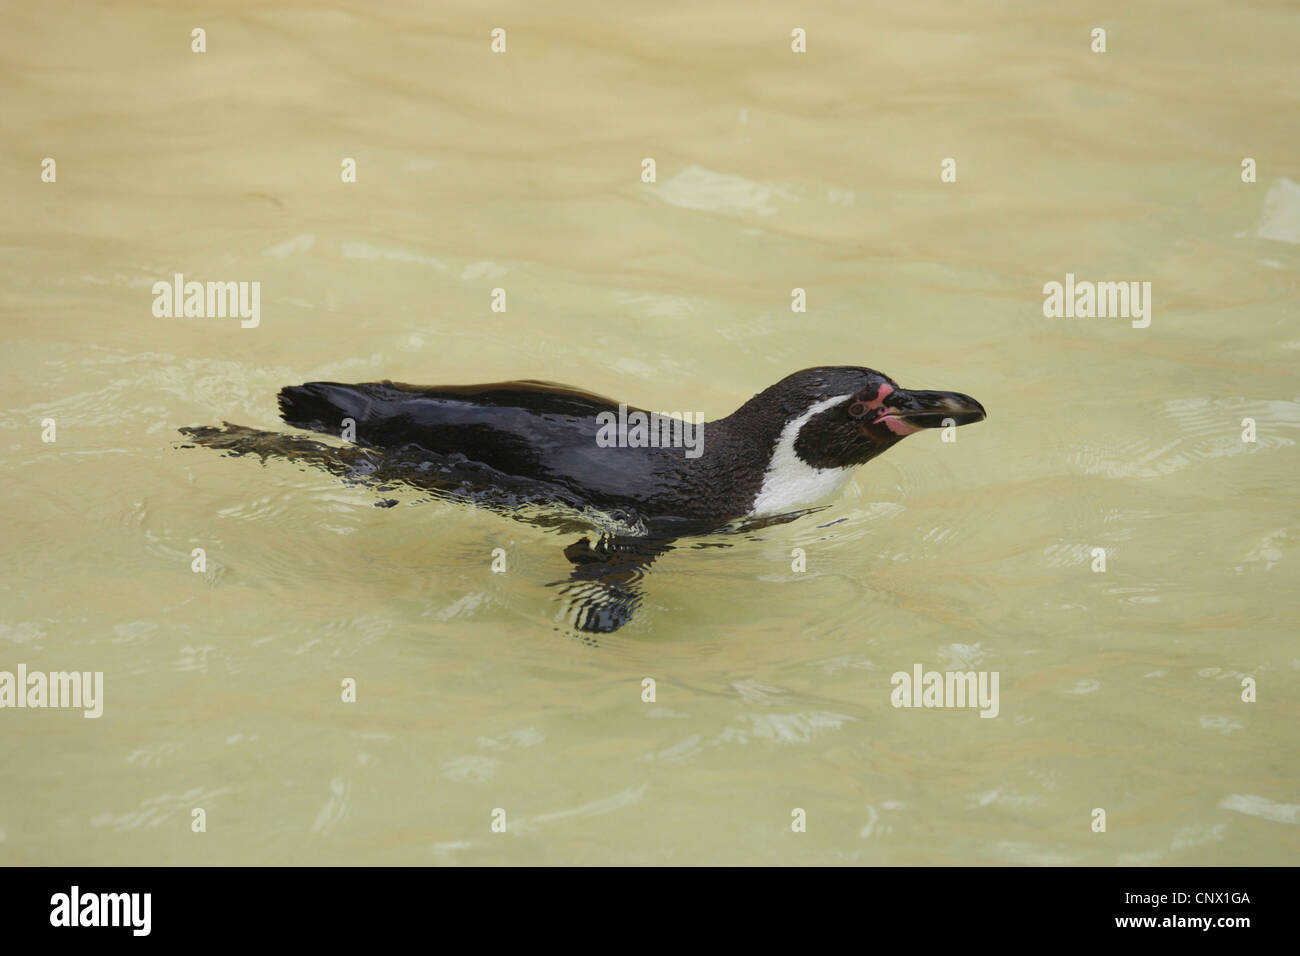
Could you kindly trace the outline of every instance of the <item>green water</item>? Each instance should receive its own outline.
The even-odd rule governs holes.
[[[212,15],[136,4],[9,7],[0,16],[0,57],[12,91],[3,118],[0,259],[0,669],[103,671],[105,712],[0,709],[0,863],[1292,864],[1297,852],[1297,390],[1300,148],[1294,63],[1300,19],[1288,4],[899,5],[838,3],[756,11],[751,4],[311,4],[280,11],[240,2]],[[592,645],[573,637],[551,582],[566,576],[565,536],[447,501],[373,508],[377,495],[319,473],[175,447],[179,426],[228,422],[275,429],[278,387],[316,379],[444,384],[542,377],[649,407],[723,415],[791,370],[839,362],[877,367],[910,387],[960,390],[981,400],[990,416],[945,443],[937,431],[916,435],[869,465],[819,513],[711,548],[684,546],[656,564],[634,623]],[[1000,713],[891,707],[890,676],[914,667],[998,673]],[[178,272],[191,279],[261,282],[261,320],[154,317],[151,285]],[[1069,273],[1086,280],[1151,282],[1151,320],[1044,317],[1042,286]],[[1096,26],[1108,29],[1107,53],[1088,49]],[[488,48],[495,26],[507,29],[507,53]],[[790,51],[793,28],[807,30],[808,53]],[[1257,183],[1241,182],[1242,158],[1256,159]],[[208,52],[191,53],[191,29],[202,26]],[[41,182],[42,158],[57,160],[57,181]]]

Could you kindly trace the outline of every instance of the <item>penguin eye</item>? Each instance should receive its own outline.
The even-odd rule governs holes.
[[[866,402],[860,400],[852,403],[848,410],[849,416],[855,419],[861,418],[866,415],[869,409]]]

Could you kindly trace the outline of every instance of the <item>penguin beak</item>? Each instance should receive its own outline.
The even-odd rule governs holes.
[[[881,408],[876,422],[885,424],[896,433],[909,434],[919,429],[971,424],[986,419],[986,412],[982,405],[970,396],[955,392],[908,390],[901,389],[888,396],[886,407]]]

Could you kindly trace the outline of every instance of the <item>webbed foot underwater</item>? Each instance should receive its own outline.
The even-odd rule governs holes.
[[[355,385],[319,382],[283,388],[279,394],[280,415],[288,425],[352,440],[343,446],[232,425],[180,429],[194,443],[236,454],[283,459],[323,469],[339,477],[381,486],[401,484],[493,509],[545,527],[595,530],[596,544],[585,537],[564,550],[573,568],[568,580],[555,583],[570,602],[574,626],[586,632],[612,632],[628,622],[641,601],[641,581],[651,564],[683,537],[719,532],[738,520],[779,520],[838,491],[855,469],[921,429],[981,422],[986,411],[974,398],[955,392],[905,390],[884,374],[862,367],[838,366],[801,370],[768,387],[725,418],[693,426],[671,425],[662,434],[687,435],[685,444],[624,435],[631,440],[608,441],[612,421],[661,422],[660,417],[578,389],[533,380],[481,385],[418,387],[388,382]],[[609,521],[582,520],[597,513]]]

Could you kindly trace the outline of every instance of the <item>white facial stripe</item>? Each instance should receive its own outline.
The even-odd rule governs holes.
[[[848,400],[852,396],[844,395],[825,400],[810,407],[802,416],[787,423],[782,431],[764,476],[762,486],[752,506],[751,515],[760,516],[786,513],[816,502],[837,490],[845,484],[854,471],[853,467],[821,469],[814,468],[799,458],[794,448],[796,439],[802,426],[819,413]]]

